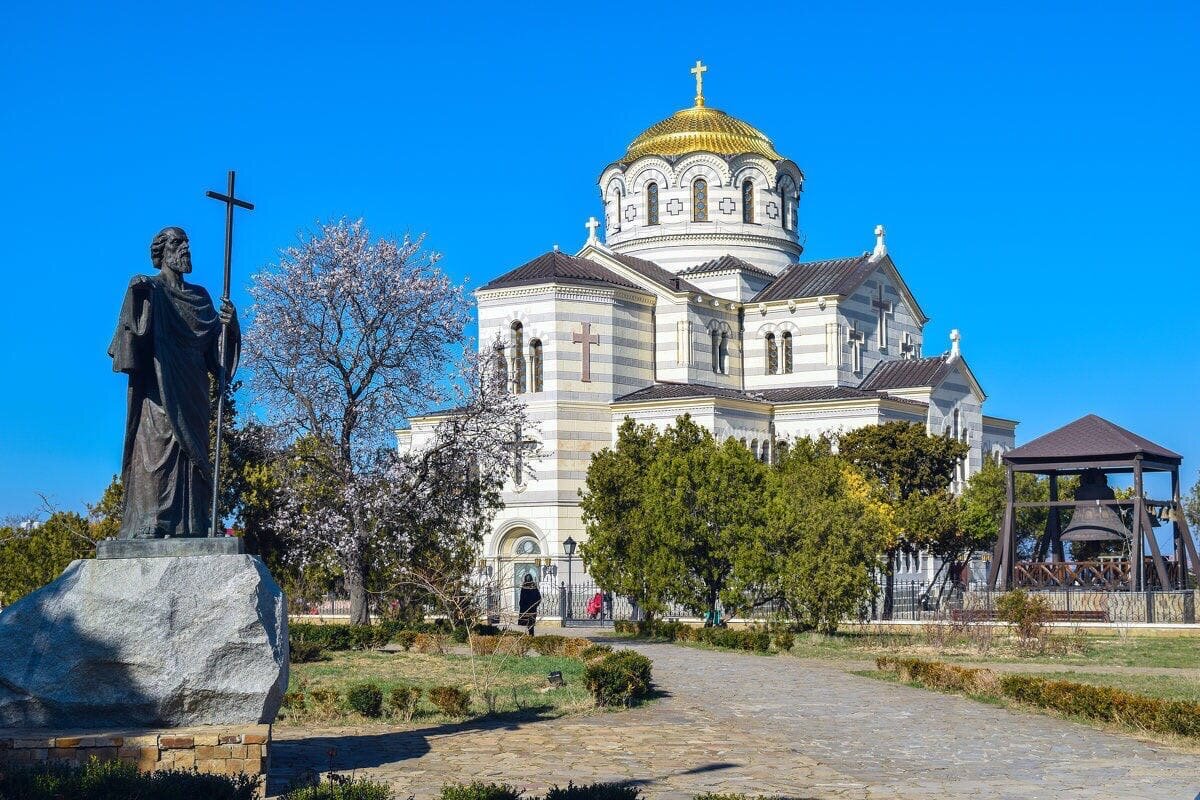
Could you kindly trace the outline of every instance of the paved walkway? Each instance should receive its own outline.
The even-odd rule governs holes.
[[[797,798],[891,799],[994,798],[1197,800],[1200,796],[1200,758],[1045,716],[1012,712],[962,698],[850,675],[834,666],[783,657],[765,657],[660,644],[633,647],[653,658],[656,685],[668,695],[649,705],[629,711],[559,719],[491,720],[402,731],[374,728],[323,731],[279,728],[272,756],[272,793],[308,769],[328,769],[330,748],[337,748],[335,767],[393,783],[398,796],[433,797],[444,782],[480,779],[510,782],[536,794],[550,785],[614,780],[638,782],[650,797],[680,799],[705,791],[732,791]]]

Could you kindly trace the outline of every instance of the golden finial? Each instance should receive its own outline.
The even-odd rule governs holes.
[[[689,71],[696,76],[696,90],[695,105],[698,107],[704,107],[704,100],[702,88],[703,74],[709,69],[698,59],[695,66]]]

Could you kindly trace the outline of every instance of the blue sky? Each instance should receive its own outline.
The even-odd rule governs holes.
[[[259,206],[238,220],[234,300],[245,305],[248,277],[317,219],[362,216],[379,235],[426,231],[450,272],[477,285],[557,244],[572,250],[584,242],[586,217],[600,212],[596,178],[641,130],[692,101],[691,63],[705,60],[708,104],[744,118],[766,133],[808,176],[800,210],[809,259],[853,255],[871,247],[873,225],[886,224],[890,251],[929,316],[926,353],[944,348],[950,327],[962,329],[964,353],[989,394],[988,412],[1020,419],[1020,442],[1094,411],[1183,453],[1189,486],[1200,463],[1200,427],[1196,424],[1200,331],[1197,63],[1200,21],[1195,3],[1112,4],[777,4],[770,10],[691,2],[685,4],[500,6],[283,4],[249,10],[237,6],[7,4],[0,12],[0,213],[5,233],[0,265],[8,301],[0,318],[0,516],[33,510],[42,491],[65,509],[95,500],[120,463],[125,383],[104,355],[128,277],[148,270],[148,240],[164,224],[182,224],[192,236],[195,278],[216,292],[220,279],[223,213],[203,190],[223,188],[226,169],[239,170],[239,192]]]

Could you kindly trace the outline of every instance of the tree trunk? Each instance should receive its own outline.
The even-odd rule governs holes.
[[[884,603],[881,619],[886,620],[891,620],[893,612],[894,590],[894,570],[896,550],[888,551],[888,561],[885,576]]]
[[[370,625],[366,586],[367,572],[365,562],[359,558],[345,565],[345,582],[350,596],[350,625]]]

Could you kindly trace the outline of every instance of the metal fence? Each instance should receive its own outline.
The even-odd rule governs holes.
[[[1090,622],[1116,624],[1196,624],[1200,590],[1135,592],[1121,591],[1100,591],[1079,588],[1029,590],[1029,594],[1047,599],[1055,622]],[[996,604],[1003,592],[965,587],[901,581],[894,584],[889,615],[882,590],[858,612],[858,621],[995,621]],[[541,595],[538,619],[560,619],[571,625],[607,625],[616,620],[643,620],[644,612],[627,597],[607,593],[592,580],[574,581],[569,588],[564,582],[547,579],[538,584]],[[517,587],[498,589],[494,584],[480,589],[485,593],[479,600],[493,623],[515,624],[519,615]],[[331,594],[319,600],[292,600],[290,612],[296,615],[349,616],[350,600],[343,594]],[[738,614],[734,619],[758,622],[786,621],[785,610],[772,602]],[[662,619],[696,619],[698,615],[676,604],[657,616]],[[374,603],[369,600],[370,612],[375,613]]]
[[[1199,592],[1195,590],[1159,590],[1143,592],[1107,591],[1074,588],[1027,590],[1030,595],[1044,598],[1050,606],[1052,620],[1056,622],[1093,622],[1115,624],[1195,624]],[[995,621],[997,600],[1005,592],[954,586],[944,588],[918,582],[897,582],[894,586],[890,614],[886,614],[886,604],[881,592],[860,616],[867,621],[942,621]]]

